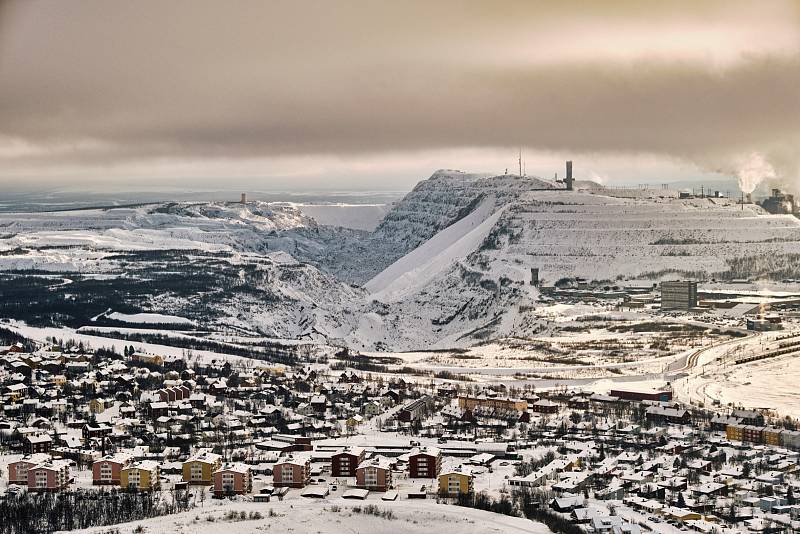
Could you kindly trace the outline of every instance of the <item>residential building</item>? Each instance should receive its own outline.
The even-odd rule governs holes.
[[[94,462],[92,466],[92,481],[94,485],[120,485],[121,470],[133,461],[133,456],[128,453],[121,452],[112,455],[108,455]]]
[[[459,409],[472,410],[479,407],[484,408],[488,408],[496,410],[507,410],[526,411],[528,407],[527,401],[519,399],[489,397],[485,396],[470,397],[466,396],[461,396],[458,400]]]
[[[145,460],[130,464],[121,469],[120,474],[120,485],[122,488],[140,491],[148,491],[160,489],[160,472],[158,463],[152,460]]]
[[[25,456],[19,460],[12,462],[8,464],[9,480],[8,484],[28,485],[28,471],[34,466],[48,462],[52,458],[47,454],[39,453]]]
[[[465,494],[470,494],[474,492],[473,481],[473,475],[469,472],[460,468],[448,470],[441,473],[438,478],[439,494],[445,496],[453,497]]]
[[[211,485],[213,482],[213,472],[221,468],[222,460],[220,455],[213,453],[208,449],[201,449],[194,455],[185,461],[182,466],[182,470],[183,480],[191,484],[202,485]]]
[[[213,492],[216,497],[220,497],[228,495],[236,495],[250,493],[252,490],[252,476],[251,469],[248,465],[240,463],[224,465],[213,473]]]
[[[431,411],[434,403],[433,398],[427,395],[423,395],[423,396],[407,403],[397,412],[397,419],[402,422],[410,422],[418,420]]]
[[[409,478],[426,478],[428,479],[435,478],[439,475],[441,468],[441,451],[435,447],[420,447],[412,449],[409,455]]]
[[[332,476],[337,477],[351,477],[356,476],[356,468],[364,461],[365,455],[364,449],[360,447],[349,447],[346,449],[333,455],[331,459],[332,467]]]
[[[273,468],[273,485],[276,487],[287,487],[300,488],[304,487],[310,482],[311,472],[311,464],[309,459],[292,457],[294,456],[290,456],[285,459],[275,464]]]
[[[46,453],[49,452],[52,446],[52,439],[47,434],[34,434],[32,435],[25,436],[24,441],[24,447],[25,453],[30,454]]]
[[[355,470],[356,482],[357,487],[369,490],[382,492],[386,491],[392,487],[392,480],[391,461],[384,457],[374,457],[359,464]]]
[[[27,477],[27,482],[28,490],[36,492],[59,491],[66,489],[70,481],[69,464],[69,460],[52,460],[32,467],[28,470]]]

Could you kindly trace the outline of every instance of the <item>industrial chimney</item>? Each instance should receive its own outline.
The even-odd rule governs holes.
[[[573,188],[572,164],[571,159],[566,162],[566,172],[565,183],[566,189],[571,191]]]
[[[243,205],[247,203],[246,193],[241,193],[241,198],[240,203],[243,204]]]

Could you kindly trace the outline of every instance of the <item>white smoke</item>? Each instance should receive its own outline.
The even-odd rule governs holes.
[[[777,174],[773,166],[767,161],[762,153],[758,152],[753,152],[739,158],[736,163],[736,170],[735,172],[741,191],[746,194],[752,193],[759,184],[766,180],[773,180],[777,178]]]

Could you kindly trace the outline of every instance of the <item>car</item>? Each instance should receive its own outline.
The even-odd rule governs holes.
[[[333,485],[332,484],[330,488],[332,492],[337,490],[337,486],[338,485],[334,484]]]

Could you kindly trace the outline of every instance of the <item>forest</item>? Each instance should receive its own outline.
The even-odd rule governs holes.
[[[0,500],[0,534],[48,534],[56,531],[80,529],[98,526],[106,526],[160,516],[184,511],[195,505],[187,491],[171,492],[132,492],[113,489],[96,491],[82,490],[58,493],[44,493],[40,494],[25,492],[7,494],[5,499]]]

